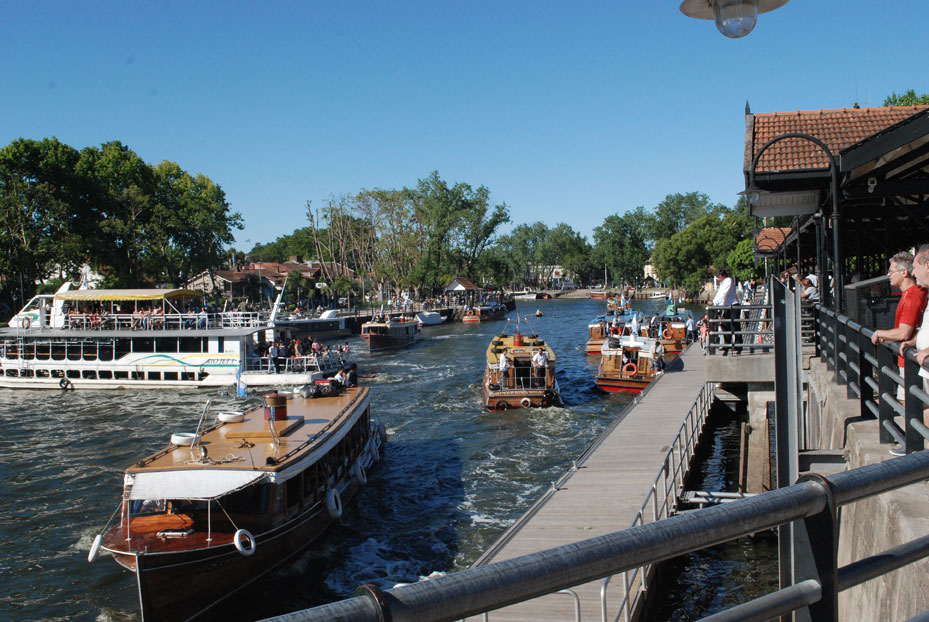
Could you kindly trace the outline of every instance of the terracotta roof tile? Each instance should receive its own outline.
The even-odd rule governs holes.
[[[759,149],[771,139],[782,134],[796,132],[808,134],[822,140],[834,154],[909,117],[928,108],[929,106],[900,106],[873,108],[847,108],[835,110],[804,111],[754,114],[749,117],[751,135],[746,140],[746,170]],[[807,140],[796,138],[789,138],[775,143],[763,153],[756,168],[756,172],[794,171],[809,169],[829,169],[828,157],[817,145]]]

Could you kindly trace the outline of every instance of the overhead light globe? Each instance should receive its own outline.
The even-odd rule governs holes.
[[[756,24],[758,12],[757,0],[716,0],[714,11],[716,28],[725,36],[731,38],[740,38],[750,33]]]
[[[723,35],[732,38],[738,38],[747,35],[755,26],[758,14],[769,12],[786,4],[790,0],[682,0],[680,7],[681,12],[690,17],[701,19],[714,19],[718,29]]]

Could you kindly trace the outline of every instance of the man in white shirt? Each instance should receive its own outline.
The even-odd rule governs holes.
[[[717,317],[722,321],[717,324],[719,330],[721,334],[721,339],[723,347],[723,356],[727,356],[729,351],[735,344],[735,337],[733,334],[733,314],[732,305],[736,304],[736,292],[733,280],[724,269],[718,272],[719,287],[715,296],[712,302],[713,306],[724,307],[730,307],[726,309],[721,309],[717,311]],[[735,354],[739,354],[739,350],[734,350]]]
[[[923,391],[929,392],[929,371],[922,367],[929,356],[929,305],[927,305],[922,317],[921,323],[915,337],[900,343],[899,354],[904,355],[907,348],[915,345],[917,351],[913,354],[921,367],[919,373],[922,378]],[[917,285],[924,287],[929,287],[929,245],[922,245],[914,257],[912,273]],[[923,423],[929,423],[929,411],[924,407],[923,414]],[[902,450],[891,449],[891,454],[902,455]]]
[[[547,355],[545,352],[544,348],[539,348],[532,358],[533,371],[537,381],[544,381],[547,364]]]
[[[500,353],[498,366],[499,382],[500,386],[506,386],[507,377],[507,373],[510,367],[508,357],[506,351]]]

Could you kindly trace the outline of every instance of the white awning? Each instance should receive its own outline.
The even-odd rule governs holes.
[[[179,470],[137,473],[132,476],[134,480],[129,499],[213,499],[235,491],[253,483],[266,475],[266,473],[251,471],[220,470],[216,469],[204,470]]]

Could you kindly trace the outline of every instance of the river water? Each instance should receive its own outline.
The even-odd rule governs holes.
[[[514,331],[516,318],[477,325],[455,324],[426,328],[421,342],[399,352],[358,356],[360,372],[377,374],[366,382],[373,392],[372,414],[386,424],[388,445],[359,500],[321,540],[295,562],[277,570],[234,598],[214,615],[231,620],[253,620],[348,597],[360,583],[374,583],[386,588],[434,574],[464,569],[548,488],[632,399],[624,394],[600,395],[592,383],[597,361],[584,355],[588,321],[605,309],[604,301],[582,300],[518,301],[522,333],[536,333],[551,345],[557,357],[557,373],[565,408],[491,413],[481,408],[481,382],[485,348],[494,334]],[[209,392],[201,391],[37,392],[0,390],[0,580],[5,587],[0,596],[0,619],[59,620],[137,620],[138,614],[134,578],[104,555],[90,565],[85,559],[92,540],[118,507],[123,468],[166,444],[172,432],[193,430]],[[637,301],[637,307],[650,315],[659,307],[653,301]],[[685,588],[676,597],[684,608],[689,598]],[[364,343],[354,337],[350,342],[359,353]],[[730,582],[728,569],[715,573]],[[545,317],[530,317],[538,307]]]

